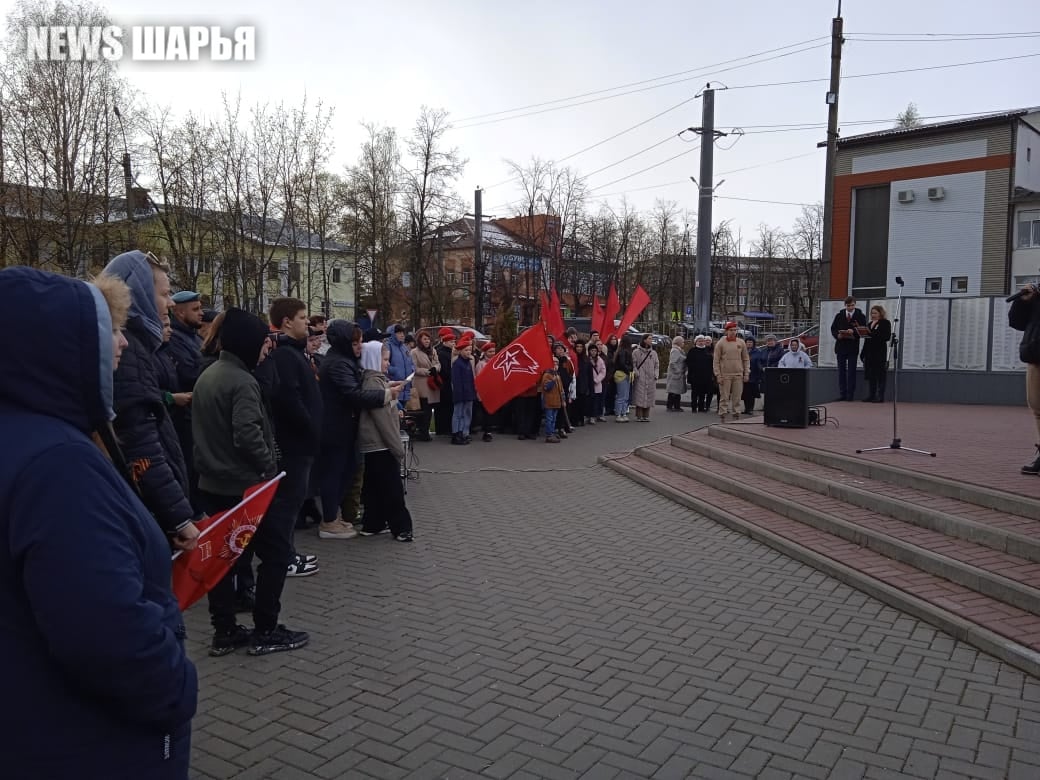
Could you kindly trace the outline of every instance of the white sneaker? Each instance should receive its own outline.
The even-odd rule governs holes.
[[[338,519],[329,523],[320,523],[318,535],[322,539],[349,539],[356,538],[358,534],[353,526]]]

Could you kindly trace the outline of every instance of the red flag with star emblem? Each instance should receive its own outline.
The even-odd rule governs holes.
[[[197,546],[194,550],[179,551],[173,555],[172,587],[182,612],[193,605],[221,581],[250,543],[275,494],[280,480],[285,476],[283,472],[271,480],[255,486],[246,491],[241,502],[225,512],[210,517],[201,523]]]
[[[549,344],[549,338],[543,322],[526,329],[519,337],[497,352],[488,365],[477,375],[475,383],[478,396],[487,412],[493,414],[510,400],[532,387],[546,369],[553,365],[554,359]]]

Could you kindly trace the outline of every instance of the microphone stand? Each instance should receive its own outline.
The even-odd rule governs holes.
[[[899,315],[894,321],[892,340],[892,354],[894,363],[893,372],[893,411],[892,415],[893,437],[890,445],[856,450],[857,454],[876,451],[901,450],[936,457],[936,453],[924,450],[904,447],[898,435],[897,424],[898,390],[898,380],[900,364],[900,341],[898,335],[898,326],[901,317],[903,285],[899,283],[899,290],[897,308]]]

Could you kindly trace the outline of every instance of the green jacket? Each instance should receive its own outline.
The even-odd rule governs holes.
[[[237,356],[224,350],[215,363],[202,372],[194,387],[192,401],[192,425],[195,469],[199,475],[199,488],[204,491],[227,496],[241,496],[247,488],[275,476],[276,472],[272,426],[265,410],[259,384]]]

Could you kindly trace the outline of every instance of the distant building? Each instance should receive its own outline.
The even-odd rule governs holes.
[[[832,299],[852,294],[863,300],[896,295],[895,276],[905,279],[905,296],[1002,295],[1021,280],[1037,278],[1040,272],[1040,107],[909,128],[889,130],[839,139],[834,190],[831,261],[826,289]]]

